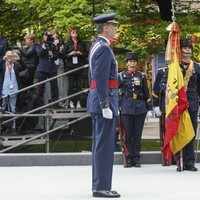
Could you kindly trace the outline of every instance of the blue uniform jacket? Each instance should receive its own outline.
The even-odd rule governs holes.
[[[135,115],[143,114],[152,109],[151,102],[146,103],[148,102],[146,101],[150,98],[149,91],[147,85],[146,75],[143,73],[139,71],[137,71],[133,74],[131,74],[127,71],[122,71],[124,72],[119,73],[119,84],[121,96],[120,102],[121,108],[121,112],[122,114]]]
[[[87,107],[88,111],[92,113],[102,113],[102,109],[104,108],[108,108],[108,107],[112,110],[114,115],[117,116],[118,114],[118,89],[111,89],[108,87],[108,83],[109,79],[116,80],[117,80],[117,76],[118,72],[117,62],[112,49],[104,38],[100,37],[98,37],[96,42],[94,43],[90,49],[89,58],[90,69],[89,70],[89,85],[91,80],[94,80],[96,83],[96,88],[92,89],[90,87],[90,91],[88,96]]]
[[[36,48],[37,56],[39,56],[39,62],[37,67],[36,72],[38,72],[53,73],[57,72],[57,68],[55,64],[55,61],[58,57],[58,53],[54,44],[52,42],[51,47],[51,51],[53,52],[53,56],[51,59],[48,55],[48,50],[43,48],[42,45],[37,45]]]
[[[200,65],[196,63],[194,63],[194,67],[192,77],[191,75],[190,79],[188,83],[188,86],[186,94],[187,94],[187,98],[189,105],[189,111],[198,111],[199,104],[198,99],[200,96]],[[166,67],[159,69],[154,83],[152,96],[153,98],[153,106],[160,106],[161,103],[161,111],[164,112],[165,112],[165,103],[163,103],[165,100],[165,93],[167,81],[168,72],[168,68]],[[183,74],[184,74],[184,70],[182,69]]]

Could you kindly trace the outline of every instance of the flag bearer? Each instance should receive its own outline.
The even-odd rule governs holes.
[[[181,61],[180,66],[183,74],[184,80],[184,84],[187,96],[188,104],[189,102],[189,107],[188,109],[192,123],[195,132],[196,134],[197,128],[197,119],[198,115],[199,103],[198,99],[200,96],[200,64],[196,63],[191,60],[192,50],[192,43],[191,39],[187,38],[185,38],[180,40],[181,56]],[[159,107],[159,101],[164,105],[166,104],[161,102],[165,101],[164,100],[164,96],[163,96],[165,92],[167,80],[168,70],[167,68],[162,68],[164,69],[159,70],[156,77],[154,84],[153,91],[153,104],[155,113],[159,116],[164,112],[165,112],[164,107],[165,106]],[[195,136],[183,149],[183,169],[186,170],[191,171],[195,171],[199,170],[195,167],[195,165],[194,144]],[[178,167],[177,170],[178,172]]]

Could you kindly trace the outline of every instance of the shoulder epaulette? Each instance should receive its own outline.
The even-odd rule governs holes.
[[[143,75],[144,74],[145,76],[145,73],[141,71],[136,71],[142,74]]]
[[[193,61],[195,63],[193,64],[197,66],[200,67],[200,63]]]
[[[145,73],[141,71],[136,71],[138,72],[143,76],[141,77],[145,77],[147,75]]]
[[[123,80],[122,74],[126,71],[122,71],[118,73],[119,75],[120,81],[124,81]]]
[[[168,68],[169,67],[165,66],[160,68],[159,67],[158,71],[161,71],[165,72]]]

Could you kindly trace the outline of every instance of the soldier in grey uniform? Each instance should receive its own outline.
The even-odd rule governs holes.
[[[117,125],[118,107],[118,86],[117,73],[118,75],[117,62],[115,56],[111,47],[109,39],[115,36],[117,29],[117,23],[118,22],[114,21],[115,17],[115,12],[110,14],[103,14],[98,16],[93,19],[96,24],[96,28],[99,35],[97,39],[90,49],[89,58],[89,66],[90,64],[89,75],[90,90],[89,92],[87,106],[88,112],[90,112],[92,116],[93,136],[92,159],[92,183],[93,197],[116,198],[121,196],[117,192],[111,190],[112,184],[113,158],[114,154],[115,138],[115,133]]]

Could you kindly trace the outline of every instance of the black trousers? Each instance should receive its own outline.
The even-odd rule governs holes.
[[[83,79],[83,74],[82,76],[83,71],[79,71],[81,72],[76,72],[68,75],[69,85],[69,90],[68,95],[74,94],[75,93],[81,91]],[[81,95],[79,95],[74,97],[71,99],[74,101],[80,101],[81,99]]]
[[[134,161],[138,161],[140,159],[141,143],[141,138],[144,125],[144,124],[146,113],[138,115],[127,115],[123,114],[122,117],[123,129],[124,127],[125,133],[125,154],[127,159],[130,159]]]

